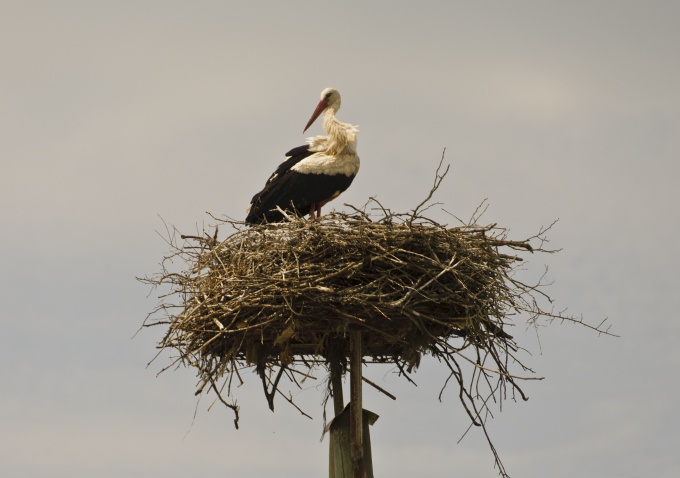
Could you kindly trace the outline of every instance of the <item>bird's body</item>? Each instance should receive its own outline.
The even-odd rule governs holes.
[[[321,93],[321,100],[304,130],[305,131],[323,111],[323,126],[327,135],[308,138],[307,144],[293,149],[286,154],[287,158],[270,177],[262,190],[252,198],[246,222],[252,224],[281,221],[284,216],[277,208],[287,212],[302,216],[309,214],[312,219],[321,215],[321,207],[336,197],[350,186],[359,169],[359,158],[356,152],[356,136],[359,131],[357,127],[338,121],[335,115],[340,106],[340,96],[336,89],[328,88]]]

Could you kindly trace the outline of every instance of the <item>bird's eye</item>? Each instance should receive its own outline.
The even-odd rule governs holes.
[[[332,95],[332,92],[328,92],[325,96],[325,99],[329,99]]]

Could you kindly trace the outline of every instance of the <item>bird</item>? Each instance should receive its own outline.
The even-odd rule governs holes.
[[[326,88],[321,93],[319,102],[304,129],[303,134],[323,112],[323,127],[327,135],[307,138],[306,144],[292,149],[286,153],[286,158],[268,179],[263,189],[253,196],[245,222],[251,225],[283,221],[284,215],[280,210],[303,217],[309,214],[310,219],[320,218],[322,206],[336,198],[349,187],[359,170],[360,160],[356,150],[358,127],[353,125],[341,122],[335,116],[341,105],[341,95],[335,88]]]

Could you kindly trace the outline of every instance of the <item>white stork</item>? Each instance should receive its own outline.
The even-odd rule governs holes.
[[[321,216],[321,207],[337,197],[350,186],[359,169],[360,160],[356,152],[356,136],[359,131],[356,126],[338,121],[335,116],[341,105],[341,98],[339,92],[332,88],[327,88],[322,91],[320,101],[303,131],[307,130],[320,114],[323,113],[323,127],[327,135],[308,138],[305,145],[294,148],[286,154],[287,158],[268,179],[263,190],[253,196],[246,219],[247,223],[254,224],[280,221],[284,217],[276,208],[302,216],[309,214],[311,219]]]

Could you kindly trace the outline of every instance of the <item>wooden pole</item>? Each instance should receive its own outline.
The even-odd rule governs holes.
[[[342,365],[338,357],[333,357],[330,365],[331,383],[334,407],[334,415],[337,416],[344,410],[344,403],[342,385]]]
[[[363,419],[362,396],[362,355],[361,332],[358,330],[351,330],[350,333],[350,435],[350,444],[353,473],[354,478],[365,478],[364,462],[363,458]]]

